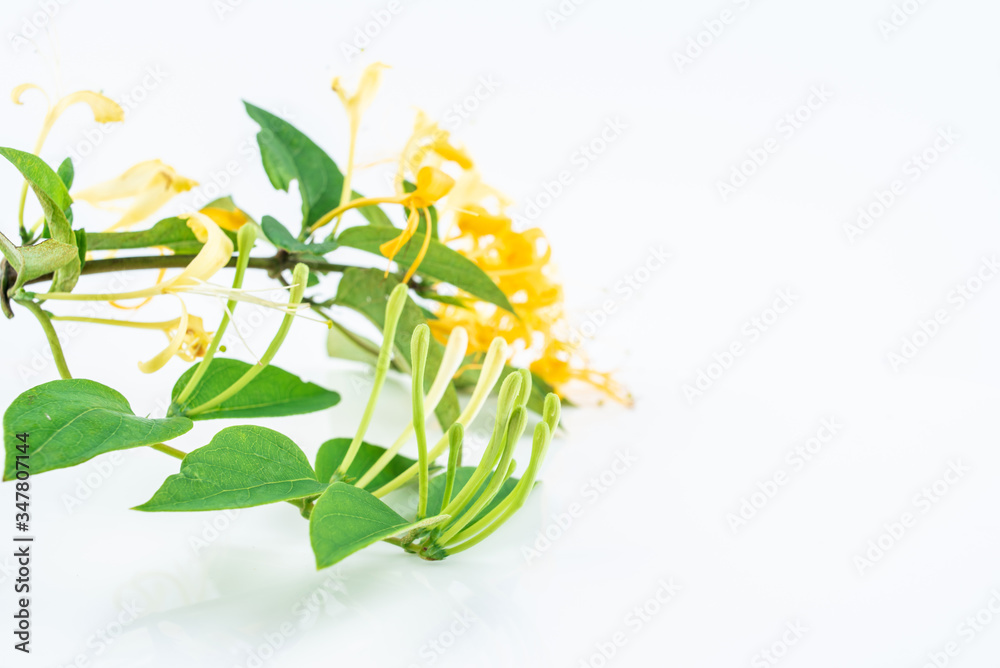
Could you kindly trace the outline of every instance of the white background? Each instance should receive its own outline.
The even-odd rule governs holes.
[[[535,218],[553,243],[573,323],[591,333],[594,363],[617,371],[636,398],[634,409],[588,403],[565,414],[568,433],[555,443],[540,486],[515,520],[474,551],[431,565],[379,544],[327,571],[315,573],[304,524],[286,504],[243,511],[233,520],[214,514],[145,515],[128,509],[146,499],[177,463],[155,452],[134,450],[34,479],[34,653],[26,658],[11,651],[11,575],[3,571],[2,666],[144,666],[253,666],[262,653],[268,666],[768,666],[762,650],[779,652],[781,666],[922,666],[953,641],[952,666],[995,667],[1000,648],[1000,604],[997,424],[1000,280],[986,281],[960,308],[955,293],[998,253],[998,4],[979,0],[907,4],[898,31],[878,26],[893,17],[892,1],[586,2],[553,26],[557,2],[405,1],[357,59],[342,50],[385,4],[247,0],[230,7],[206,0],[154,3],[66,1],[47,19],[38,1],[6,1],[1,28],[7,38],[46,21],[55,38],[34,37],[46,54],[57,44],[62,92],[94,88],[143,100],[77,164],[77,186],[98,183],[140,160],[159,158],[204,184],[221,182],[250,213],[295,221],[299,196],[273,192],[250,147],[256,129],[239,104],[242,98],[289,118],[341,162],[346,152],[346,122],[328,83],[335,74],[352,78],[372,59],[393,65],[361,132],[360,162],[388,159],[406,138],[415,107],[440,118],[468,98],[477,109],[453,128],[489,180],[512,196],[520,213],[565,169],[572,183]],[[146,378],[135,367],[163,345],[163,337],[94,326],[65,342],[72,372],[123,390],[139,414],[159,414],[182,362]],[[320,415],[265,422],[288,433],[310,454],[327,438],[351,434],[368,388],[364,369],[325,358],[322,326],[301,322],[275,363],[342,392],[341,405]],[[36,323],[24,311],[2,324],[2,405],[33,385],[55,378]],[[0,90],[29,80],[55,90],[52,57],[3,43]],[[30,150],[43,110],[38,97],[1,108],[0,143]],[[54,165],[96,126],[76,107],[59,122],[42,155]],[[395,377],[380,406],[371,440],[388,441],[405,422],[406,384]],[[905,189],[872,225],[851,240],[844,228],[898,178]],[[725,201],[717,186],[772,137],[778,149]],[[889,357],[940,309],[948,319],[911,359],[894,369]],[[799,468],[786,457],[816,434],[825,418],[842,426],[811,460]],[[14,235],[18,178],[9,167],[0,182],[4,233]],[[734,531],[732,517],[760,487],[784,472],[786,482]],[[765,316],[780,290],[794,295],[794,306],[752,339],[744,324]],[[906,512],[915,521],[866,567],[857,560]],[[942,129],[958,138],[916,179],[910,161],[931,147]],[[610,120],[625,127],[594,161],[580,161],[579,148],[595,140]],[[132,601],[143,611],[110,646],[97,638]],[[207,422],[176,442],[185,451],[203,445],[223,423]],[[954,484],[939,484],[934,504],[916,499],[954,464],[966,469]],[[212,521],[230,525],[203,550],[190,547]],[[99,230],[115,217],[80,206],[76,218]],[[13,488],[3,486],[0,527],[13,522]],[[377,168],[358,177],[365,193],[385,191]],[[735,342],[745,347],[728,369],[709,366]],[[717,376],[702,395],[685,397],[701,370]],[[247,337],[259,352],[267,343],[271,319]],[[656,272],[641,269],[660,248],[672,258]],[[685,65],[676,56],[699,38],[705,46]],[[471,99],[482,76],[499,84],[494,92]],[[664,580],[680,590],[664,605],[655,600]],[[583,510],[563,529],[558,520],[574,503]],[[778,124],[797,111],[803,120],[793,133]],[[82,491],[88,498],[68,512],[65,499]],[[212,325],[219,313],[208,303],[198,309]],[[639,623],[633,609],[647,604],[654,613]],[[979,632],[962,624],[981,613]],[[613,473],[620,454],[635,460]]]

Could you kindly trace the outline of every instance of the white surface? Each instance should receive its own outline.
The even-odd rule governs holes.
[[[189,544],[217,514],[143,515],[133,511],[177,465],[154,452],[136,451],[35,478],[35,654],[13,657],[8,630],[0,654],[3,666],[68,666],[81,653],[90,666],[248,666],[284,623],[293,631],[264,666],[600,666],[600,647],[625,639],[606,666],[765,666],[760,651],[793,640],[780,666],[922,666],[952,641],[960,653],[947,664],[969,668],[995,665],[1000,639],[996,614],[975,633],[963,621],[994,601],[1000,552],[997,432],[999,280],[990,282],[960,310],[948,294],[999,251],[996,2],[926,3],[887,40],[877,26],[894,11],[890,2],[586,2],[552,30],[544,13],[559,3],[406,1],[360,59],[348,64],[339,45],[388,3],[242,2],[220,17],[213,3],[65,2],[50,22],[58,37],[63,91],[100,87],[115,98],[140,86],[148,66],[166,75],[78,167],[77,184],[95,183],[142,159],[158,157],[205,184],[234,160],[238,171],[229,188],[247,210],[294,221],[298,196],[272,192],[247,142],[256,130],[238,103],[243,98],[288,117],[341,161],[346,149],[345,119],[328,87],[332,74],[353,75],[372,58],[394,65],[361,133],[361,162],[388,158],[407,134],[413,106],[442,117],[488,76],[500,84],[456,130],[491,181],[525,204],[565,169],[572,183],[537,219],[554,244],[574,322],[582,326],[610,299],[615,307],[591,346],[595,361],[616,368],[636,397],[636,407],[568,410],[569,434],[554,446],[541,486],[516,520],[474,551],[431,565],[379,545],[329,571],[314,572],[304,523],[282,505],[243,511],[214,543],[195,554]],[[74,373],[121,388],[139,412],[154,412],[183,366],[178,360],[149,380],[134,365],[163,342],[156,338],[86,327],[66,347]],[[342,391],[345,401],[323,415],[266,422],[287,431],[311,454],[324,438],[352,433],[366,376],[324,358],[320,327],[301,322],[276,363]],[[36,324],[24,313],[3,328],[1,404],[56,374],[50,365],[26,380],[17,371],[42,349]],[[0,90],[28,80],[52,86],[48,64],[30,51],[3,46]],[[879,221],[851,245],[842,226],[898,177],[906,190]],[[37,99],[22,108],[3,105],[0,144],[29,148],[40,120]],[[949,320],[911,362],[894,371],[886,356],[940,308]],[[778,151],[725,203],[716,182],[773,136]],[[691,65],[679,73],[673,55],[727,7],[734,19]],[[736,341],[745,353],[693,404],[681,389]],[[93,127],[79,108],[61,120],[43,155],[56,162]],[[907,511],[916,521],[874,566],[860,573],[854,559]],[[780,471],[789,481],[736,533],[726,516]],[[404,421],[406,387],[393,380],[373,431],[388,439]],[[959,139],[913,182],[903,164],[932,144],[940,128],[953,128]],[[784,289],[795,295],[795,305],[754,341],[742,328]],[[801,470],[785,457],[833,417],[843,428]],[[134,600],[144,611],[109,648],[89,639]],[[576,502],[583,511],[536,560],[522,551]],[[815,86],[832,94],[792,136],[777,124],[806,101]],[[579,161],[578,147],[598,136],[610,118],[627,126],[596,161]],[[969,468],[928,510],[913,497],[947,472],[952,461]],[[632,294],[616,287],[661,247],[673,256]],[[642,624],[628,615],[672,579],[681,591]],[[71,514],[62,501],[100,467],[115,471]],[[17,32],[43,2],[5,2],[3,32]],[[636,460],[601,494],[588,481],[611,470],[620,451]],[[19,182],[8,168],[0,184],[9,235]],[[203,444],[222,423],[208,422],[177,442],[185,450]],[[3,486],[1,516],[11,512],[13,489]],[[367,173],[358,185],[377,193],[382,181]],[[0,609],[9,611],[13,595],[6,575]],[[300,604],[325,585],[318,607]],[[263,347],[266,325],[249,337]]]

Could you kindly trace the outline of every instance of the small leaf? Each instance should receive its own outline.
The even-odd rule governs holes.
[[[339,394],[303,380],[284,370],[269,364],[255,378],[236,394],[211,409],[193,416],[194,420],[225,418],[244,418],[277,417],[315,412],[336,405],[340,399]],[[212,360],[205,374],[184,406],[171,408],[179,414],[184,414],[185,409],[196,407],[214,398],[235,383],[252,365],[246,362],[229,358],[217,358]],[[179,378],[172,391],[172,401],[176,402],[177,398],[198,367],[191,367]]]
[[[473,262],[453,249],[432,238],[425,256],[416,273],[435,280],[449,283],[483,300],[513,313],[513,308],[506,296],[487,274]],[[379,246],[397,237],[399,229],[367,226],[346,229],[336,240],[342,245],[366,251],[382,257]],[[408,266],[415,260],[424,241],[424,234],[416,233],[400,250],[393,260],[403,267]]]
[[[56,241],[76,247],[76,238],[65,211],[71,206],[72,200],[62,178],[37,156],[15,149],[0,147],[0,154],[9,160],[22,174],[35,194],[43,210],[46,234]],[[75,286],[80,274],[81,262],[74,257],[54,271],[51,287],[51,291],[68,292]]]
[[[409,522],[372,494],[344,482],[337,482],[330,485],[317,501],[310,516],[310,538],[318,569],[330,566],[357,551],[386,538],[444,521],[445,516],[430,517],[418,522]]]
[[[427,512],[430,516],[441,512],[446,479],[446,475],[438,475],[431,479],[428,488]],[[495,507],[512,492],[519,479],[512,476],[505,481],[495,496],[469,524],[473,523],[483,517]],[[452,498],[455,498],[472,476],[476,467],[459,467],[456,471]],[[490,476],[486,476],[483,482],[464,507],[453,515],[460,518],[486,488],[489,484]]]
[[[181,417],[154,419],[139,417],[133,413],[126,399],[115,390],[90,380],[70,379],[44,383],[23,393],[15,399],[4,415],[4,436],[6,453],[4,480],[12,479],[16,473],[17,434],[28,432],[30,447],[30,474],[76,465],[104,453],[159,443],[180,436],[193,428],[191,420]]]
[[[284,120],[249,103],[245,103],[248,114],[262,127],[257,136],[264,168],[273,186],[287,192],[292,181],[297,181],[302,201],[303,229],[309,226],[326,213],[338,206],[343,188],[343,175],[332,159],[309,138]]]
[[[352,439],[348,438],[337,438],[324,442],[317,453],[315,466],[317,478],[322,481],[330,480],[347,452]],[[384,448],[363,441],[346,473],[348,482],[355,482],[370,469],[373,464],[386,452]],[[378,473],[364,489],[373,492],[392,480],[415,464],[416,460],[397,454],[389,462],[383,470]],[[440,466],[432,466],[431,471],[440,468]]]
[[[67,190],[71,188],[75,175],[75,169],[71,158],[67,157],[60,164],[56,172],[62,182]]]
[[[77,247],[50,239],[47,239],[36,245],[15,248],[4,236],[0,241],[4,251],[4,255],[8,257],[8,261],[17,273],[17,279],[8,291],[12,297],[26,282],[57,270],[79,257]],[[8,255],[8,244],[13,255]]]
[[[382,270],[372,269],[350,268],[343,273],[335,300],[336,304],[348,307],[363,314],[381,330],[384,326],[385,310],[389,294],[399,282],[391,276],[385,278]],[[395,339],[395,347],[404,360],[410,360],[410,343],[413,330],[420,324],[426,322],[420,308],[408,297],[398,324]],[[460,413],[457,395],[451,383],[434,411],[443,430],[456,421]],[[432,338],[428,354],[425,378],[425,392],[429,389],[440,366],[445,347]]]
[[[273,217],[266,215],[262,219],[261,226],[267,239],[277,247],[293,253],[305,253],[319,257],[336,249],[340,245],[335,241],[316,243],[305,243],[293,237],[289,230]]]
[[[317,480],[305,454],[292,440],[278,432],[258,426],[243,425],[222,429],[208,444],[189,453],[181,463],[180,473],[169,476],[150,500],[134,509],[145,511],[203,511],[251,507],[321,494],[328,486]]]

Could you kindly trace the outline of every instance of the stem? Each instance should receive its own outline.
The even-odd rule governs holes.
[[[197,256],[188,254],[184,255],[147,256],[102,259],[87,261],[81,270],[81,275],[96,274],[130,270],[173,268],[184,268]],[[250,258],[247,267],[253,269],[265,269],[272,273],[276,273],[288,268],[288,257],[280,255],[267,258]],[[343,272],[352,266],[304,259],[301,263],[313,270],[320,271]],[[52,279],[52,274],[45,275],[29,280],[25,284],[47,281]],[[239,260],[238,256],[233,256],[226,267],[236,267]]]
[[[362,440],[370,424],[378,397],[385,382],[394,345],[395,335],[399,319],[406,301],[408,288],[405,284],[399,284],[393,290],[387,302],[383,332],[383,339],[376,364],[374,382],[361,422],[344,458],[331,478],[331,482],[343,479],[353,460],[361,446]]]
[[[230,299],[219,326],[215,333],[208,349],[191,378],[176,399],[176,405],[182,405],[189,398],[206,372],[219,347],[236,305],[236,299]],[[256,237],[256,231],[254,225],[243,225],[238,234],[239,251],[233,285],[234,291],[241,288],[247,266],[250,259],[249,254],[254,244]]]
[[[495,385],[502,371],[507,353],[507,343],[501,338],[497,336],[491,344],[484,360],[483,368],[469,401],[456,423],[466,429],[479,413],[487,397]],[[415,464],[374,492],[374,496],[381,497],[402,486],[418,473],[418,466]],[[448,438],[445,434],[429,453],[429,461],[435,461],[444,451],[448,444]]]
[[[308,274],[308,268],[301,263],[296,266],[293,275],[294,284],[289,296],[289,307],[293,309],[285,315],[273,340],[259,362],[246,371],[237,381],[224,391],[212,399],[184,413],[189,417],[195,416],[220,404],[240,391],[265,369],[282,345],[295,315],[294,309],[301,301],[306,285]]]
[[[62,348],[57,335],[47,313],[34,301],[20,301],[20,303],[33,313],[38,320],[44,332],[49,345],[53,354],[53,358],[61,378],[64,379],[73,379],[66,363]]]
[[[176,458],[182,460],[186,457],[187,453],[174,448],[163,443],[159,443],[148,446],[155,450]]]
[[[422,519],[426,514],[429,476],[428,465],[427,439],[425,428],[424,400],[423,385],[430,335],[429,328],[424,322],[414,329],[411,341],[411,365],[413,369],[412,380],[412,403],[413,423],[417,441],[419,474],[417,520]]]
[[[424,416],[426,420],[441,400],[462,362],[468,346],[468,336],[466,330],[460,326],[454,328],[450,335],[435,378],[431,387],[425,397],[425,409]],[[412,420],[389,449],[388,448],[359,480],[356,485],[363,488],[375,478],[392,460],[409,438],[415,425]]]

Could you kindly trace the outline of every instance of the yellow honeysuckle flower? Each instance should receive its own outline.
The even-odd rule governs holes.
[[[152,215],[177,194],[187,191],[196,186],[197,182],[180,175],[170,166],[159,160],[148,160],[135,165],[117,177],[74,193],[73,200],[81,200],[98,206],[106,202],[131,199],[120,219],[105,231],[111,231],[129,228]]]
[[[385,64],[378,62],[366,66],[353,95],[348,95],[339,77],[333,78],[331,88],[338,96],[348,116],[349,122],[349,153],[343,183],[341,196],[339,204],[343,205],[349,201],[352,193],[351,184],[355,159],[356,144],[362,116],[372,102],[380,84],[382,70],[389,67]],[[334,229],[334,234],[340,221],[339,216]]]
[[[15,87],[12,91],[11,98],[14,104],[22,105],[21,97],[28,90],[38,90],[46,97],[47,109],[41,129],[32,152],[38,155],[55,122],[69,106],[79,103],[83,103],[89,106],[96,122],[100,123],[113,122],[120,122],[124,120],[124,111],[118,104],[106,97],[96,92],[84,90],[67,95],[61,98],[53,105],[47,93],[39,86],[30,83],[26,83]],[[19,202],[18,221],[23,229],[24,212],[28,187],[26,179],[22,186]]]
[[[446,237],[447,243],[475,263],[492,278],[514,307],[517,318],[504,310],[465,295],[466,308],[445,304],[438,305],[435,314],[438,318],[428,323],[437,339],[444,341],[454,327],[464,327],[470,334],[470,350],[483,354],[495,336],[501,337],[510,344],[510,355],[531,359],[530,369],[562,394],[573,381],[587,383],[616,400],[628,404],[631,400],[627,392],[607,373],[593,370],[578,346],[568,341],[562,287],[555,278],[551,262],[551,248],[540,228],[514,231],[512,221],[504,212],[510,201],[496,190],[482,183],[478,173],[471,169],[465,171],[448,197],[448,210],[454,213],[453,228],[458,228]]]
[[[40,86],[26,82],[14,88],[11,95],[12,101],[18,105],[22,105],[21,96],[28,90],[38,90],[45,96],[48,103],[48,108],[43,122],[43,126],[35,145],[33,153],[38,154],[54,123],[68,107],[78,103],[86,103],[90,108],[97,123],[120,122],[124,120],[124,111],[118,104],[106,97],[96,92],[84,90],[67,95],[57,100],[56,104],[52,105],[47,93]]]
[[[395,183],[396,191],[401,193],[403,189],[403,182],[408,176],[417,175],[423,166],[440,168],[443,161],[455,162],[462,170],[472,169],[473,163],[467,152],[451,143],[450,133],[442,129],[422,111],[418,111],[413,130],[400,156]]]
[[[340,206],[320,218],[309,228],[310,234],[346,211],[353,208],[375,204],[390,203],[400,204],[409,209],[410,213],[404,228],[398,236],[380,246],[380,252],[391,261],[407,241],[415,234],[422,212],[426,227],[424,242],[417,256],[405,275],[403,282],[407,282],[413,276],[423,259],[429,246],[431,234],[430,225],[430,214],[427,208],[448,194],[455,182],[452,178],[440,170],[432,167],[424,167],[418,172],[414,191],[406,194],[389,197],[369,197],[356,199]]]
[[[188,314],[185,304],[181,301],[182,315],[172,320],[157,322],[126,321],[111,319],[69,316],[50,316],[53,320],[70,321],[130,328],[162,331],[168,337],[168,344],[164,349],[148,361],[139,363],[140,370],[145,373],[152,373],[163,367],[172,356],[176,356],[185,361],[190,362],[204,356],[211,342],[212,332],[205,331],[202,318]]]

